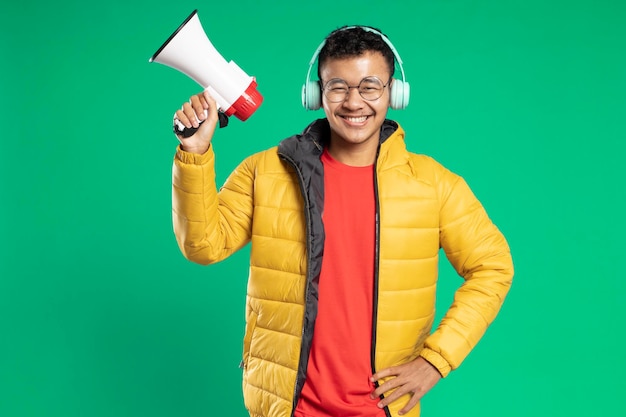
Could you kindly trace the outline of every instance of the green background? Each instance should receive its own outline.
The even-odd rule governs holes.
[[[170,131],[172,113],[200,87],[179,72],[147,60],[170,34],[196,7],[209,38],[226,59],[236,61],[248,74],[256,76],[265,102],[245,124],[235,119],[215,137],[219,183],[245,157],[301,130],[309,121],[324,114],[302,109],[299,95],[313,51],[328,32],[345,24],[368,24],[384,30],[399,51],[413,92],[408,109],[389,113],[406,129],[409,150],[432,155],[447,167],[464,176],[510,242],[516,266],[515,282],[499,317],[461,367],[433,389],[423,401],[424,416],[576,416],[625,414],[624,303],[624,141],[626,137],[626,3],[620,0],[406,1],[215,2],[110,0],[106,2],[28,1],[0,5],[0,123],[2,127],[0,173],[0,417],[156,416],[246,416],[239,387],[248,248],[216,266],[204,267],[187,262],[177,249],[171,226],[171,164],[176,142]],[[444,258],[442,262],[437,314],[443,314],[460,282]]]

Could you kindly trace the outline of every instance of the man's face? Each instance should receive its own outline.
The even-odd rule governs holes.
[[[322,93],[322,104],[331,129],[331,148],[336,141],[341,141],[340,146],[352,145],[357,147],[364,145],[378,146],[381,126],[386,117],[390,99],[389,84],[383,88],[381,97],[371,101],[365,100],[359,93],[358,88],[350,88],[345,100],[338,102],[330,102],[324,93]],[[331,79],[342,79],[350,86],[357,86],[364,78],[374,76],[381,80],[384,85],[390,78],[390,71],[383,57],[379,52],[368,51],[361,56],[338,59],[329,59],[325,62],[320,71],[322,87]]]

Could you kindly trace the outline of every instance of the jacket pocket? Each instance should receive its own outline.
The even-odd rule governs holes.
[[[240,366],[244,371],[247,367],[250,354],[250,350],[252,339],[253,334],[256,327],[257,317],[258,316],[256,312],[252,311],[249,318],[246,322],[244,337],[243,342],[243,354]]]

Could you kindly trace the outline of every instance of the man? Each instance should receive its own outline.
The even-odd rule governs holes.
[[[397,98],[400,80],[393,80],[395,49],[384,35],[372,28],[348,27],[333,31],[322,44],[318,66],[320,99],[326,118],[315,121],[300,134],[284,140],[278,146],[248,157],[235,169],[219,192],[215,189],[214,152],[210,144],[218,118],[215,101],[206,93],[194,96],[174,115],[180,124],[199,128],[191,138],[180,137],[173,169],[173,215],[175,233],[182,252],[190,260],[204,264],[219,262],[251,241],[251,253],[242,366],[244,402],[252,417],[348,417],[419,416],[419,400],[467,356],[498,312],[512,281],[513,267],[507,243],[463,180],[428,157],[407,152],[404,142],[404,130],[395,122],[386,119],[387,109]],[[438,328],[432,333],[439,248],[465,280]]]

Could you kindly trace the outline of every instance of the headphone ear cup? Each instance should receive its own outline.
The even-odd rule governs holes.
[[[302,90],[302,103],[306,110],[318,110],[321,106],[321,90],[320,85],[318,81],[307,81],[307,83],[303,85]]]
[[[410,87],[409,83],[398,79],[394,79],[391,86],[390,93],[390,108],[395,109],[401,110],[406,108],[409,102],[410,92]]]

